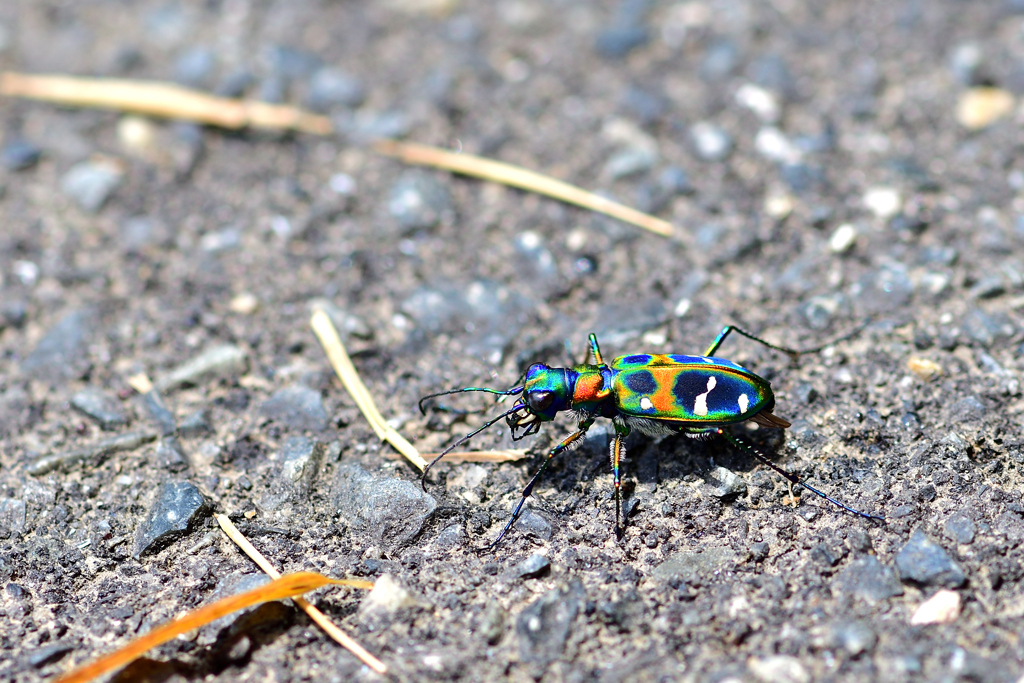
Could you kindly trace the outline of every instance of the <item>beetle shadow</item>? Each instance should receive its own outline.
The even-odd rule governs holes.
[[[720,436],[704,439],[694,439],[681,434],[665,437],[652,446],[657,448],[660,479],[675,478],[684,478],[689,475],[702,476],[718,466],[734,472],[749,473],[769,469],[754,456],[735,447]],[[786,439],[785,430],[760,428],[752,431],[734,427],[734,434],[739,438],[748,442],[771,462],[781,465]],[[783,481],[780,475],[770,473]]]

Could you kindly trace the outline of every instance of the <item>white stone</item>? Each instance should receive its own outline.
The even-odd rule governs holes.
[[[890,218],[898,213],[902,207],[902,198],[898,190],[894,188],[881,186],[877,186],[868,189],[865,193],[863,199],[863,205],[877,217],[884,220]]]
[[[920,605],[912,616],[910,624],[914,625],[941,624],[951,623],[957,619],[961,610],[961,598],[958,592],[948,590],[941,590]]]
[[[840,254],[845,253],[851,249],[855,243],[858,235],[856,228],[851,223],[844,223],[836,228],[829,240],[829,248],[833,253]]]
[[[780,655],[758,658],[750,658],[747,662],[748,668],[757,679],[766,683],[810,683],[812,679],[809,672],[795,657]]]
[[[962,93],[957,103],[955,114],[958,123],[969,130],[979,130],[988,126],[1011,113],[1015,104],[1015,98],[1010,92],[996,88],[988,87],[969,88]]]
[[[249,315],[255,312],[259,307],[259,301],[256,296],[247,292],[239,294],[231,299],[229,303],[229,310],[244,315]]]
[[[768,196],[765,201],[765,210],[767,215],[776,220],[782,220],[789,216],[796,206],[796,202],[792,196],[785,194]]]
[[[156,130],[154,124],[148,119],[134,115],[128,115],[123,117],[118,121],[116,131],[119,142],[126,151],[138,156],[146,156],[151,154],[154,150],[156,139]]]
[[[337,194],[345,196],[353,194],[356,189],[356,182],[353,177],[345,173],[336,173],[330,177],[329,182],[330,189]]]
[[[762,121],[766,123],[775,123],[780,119],[781,109],[777,96],[770,91],[754,84],[746,83],[738,89],[735,96],[736,102],[740,105],[750,110]]]
[[[388,612],[393,612],[405,607],[415,606],[417,602],[409,591],[388,574],[384,574],[375,581],[373,588],[363,601],[360,611],[373,611],[380,610]]]
[[[794,164],[799,162],[802,156],[800,151],[779,128],[769,126],[760,129],[755,138],[755,148],[759,154],[772,161],[788,164]]]

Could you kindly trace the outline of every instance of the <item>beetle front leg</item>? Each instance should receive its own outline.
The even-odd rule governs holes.
[[[541,466],[531,479],[522,493],[521,499],[515,508],[510,519],[494,542],[487,546],[486,550],[493,550],[515,523],[519,517],[526,500],[532,493],[534,487],[541,475],[555,456],[577,445],[593,423],[593,419],[586,419],[580,423],[577,430],[565,438],[550,451]]]

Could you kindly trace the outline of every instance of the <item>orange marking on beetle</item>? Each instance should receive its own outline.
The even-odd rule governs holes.
[[[674,371],[665,372],[652,368],[652,374],[654,375],[657,387],[653,395],[650,397],[656,411],[660,414],[671,414],[676,411],[676,398],[673,392],[673,388],[675,375]]]
[[[600,374],[581,375],[576,382],[573,395],[573,404],[598,401],[605,399],[610,393],[610,391],[603,389],[604,379]]]

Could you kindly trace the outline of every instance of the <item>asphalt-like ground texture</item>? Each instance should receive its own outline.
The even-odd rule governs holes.
[[[398,584],[369,609],[358,591],[321,591],[313,601],[388,665],[394,680],[705,681],[1017,681],[1022,673],[1024,593],[1020,370],[1024,297],[1024,171],[1017,97],[1024,92],[1024,5],[1017,1],[965,2],[687,2],[210,0],[203,2],[9,0],[0,7],[0,66],[10,70],[173,80],[205,90],[304,105],[331,115],[340,133],[333,137],[216,130],[6,99],[0,109],[0,680],[46,681],[190,609],[259,582],[259,572],[217,529],[211,513],[225,512],[281,570],[313,570]],[[315,305],[329,309],[382,412],[424,452],[438,451],[500,409],[480,394],[449,397],[423,417],[415,404],[423,394],[466,386],[510,387],[531,361],[560,366],[579,361],[594,330],[607,357],[639,352],[699,354],[728,322],[786,347],[815,347],[869,324],[855,336],[797,360],[734,336],[718,352],[771,380],[787,431],[733,427],[781,466],[852,507],[886,517],[885,524],[855,517],[796,487],[724,441],[630,435],[624,472],[626,530],[616,539],[606,420],[593,428],[582,447],[553,460],[520,522],[493,552],[477,552],[495,538],[544,453],[574,427],[563,417],[526,442],[531,457],[504,464],[439,464],[422,494],[417,472],[378,439],[333,375],[307,321]],[[156,649],[115,680],[373,680],[379,678],[288,604],[272,604]],[[593,189],[672,221],[670,239],[534,195],[385,159],[365,146],[375,136],[394,136],[500,159]],[[936,623],[911,625],[919,606],[936,595],[954,605]],[[472,448],[513,447],[502,422],[472,440]],[[138,396],[127,379],[143,371],[157,383],[160,398]]]

